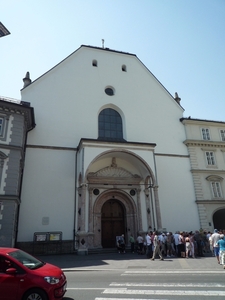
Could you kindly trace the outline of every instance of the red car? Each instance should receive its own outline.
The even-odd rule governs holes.
[[[61,269],[53,265],[44,262],[19,249],[13,248],[0,248],[0,300],[5,300],[61,300],[65,293],[67,284],[66,277]]]

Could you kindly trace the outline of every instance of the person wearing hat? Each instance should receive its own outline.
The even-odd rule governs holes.
[[[218,264],[220,264],[219,255],[219,247],[218,242],[220,238],[220,234],[219,234],[217,229],[214,229],[214,232],[211,237],[212,247],[213,245],[214,254],[218,262]]]

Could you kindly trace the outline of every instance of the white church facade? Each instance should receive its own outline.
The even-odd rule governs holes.
[[[82,254],[92,250],[115,247],[115,237],[124,233],[127,244],[130,234],[136,236],[138,232],[144,235],[147,231],[156,229],[165,231],[194,230],[204,226],[208,231],[214,228],[212,215],[219,207],[224,214],[225,203],[222,193],[217,206],[210,210],[211,215],[202,217],[201,210],[202,199],[196,199],[196,191],[198,187],[193,177],[190,148],[188,143],[187,128],[179,98],[177,94],[173,97],[137,57],[136,55],[107,49],[83,45],[57,65],[37,79],[31,82],[28,73],[24,81],[24,87],[21,91],[22,102],[30,102],[34,108],[36,127],[27,133],[26,150],[18,225],[17,246],[30,251],[34,242],[45,242],[46,235],[49,242],[60,239],[63,253],[76,251]],[[220,172],[221,191],[225,189],[224,183],[225,167]],[[221,161],[225,161],[224,152],[221,151]]]

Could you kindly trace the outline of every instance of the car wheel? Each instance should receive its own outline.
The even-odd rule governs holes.
[[[27,291],[24,296],[23,299],[24,300],[48,300],[48,298],[44,291],[43,291],[39,289],[34,289]]]

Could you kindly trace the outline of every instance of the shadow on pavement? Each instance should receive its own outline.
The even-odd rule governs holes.
[[[145,255],[139,255],[136,253],[131,253],[129,252],[124,254],[114,253],[89,254],[87,255],[68,254],[50,255],[45,255],[37,256],[43,261],[57,266],[63,269],[71,268],[71,269],[75,268],[107,266],[114,262],[123,261],[131,261],[135,262],[137,260],[144,260],[148,261],[150,259]],[[172,258],[165,258],[163,262],[172,262],[178,258],[174,257]],[[196,259],[189,258],[191,259],[189,260],[203,259],[207,257],[211,257],[211,255],[205,255],[205,257],[196,257]],[[154,261],[158,261],[157,257]],[[182,258],[185,260],[187,258]]]
[[[53,264],[63,269],[68,268],[90,267],[97,266],[103,266],[110,265],[105,261],[109,260],[118,261],[130,260],[134,260],[147,259],[146,255],[139,255],[135,253],[127,253],[123,254],[115,253],[106,253],[104,254],[94,254],[84,255],[70,254],[56,255],[52,255],[38,256],[39,259],[43,261],[48,263]]]

